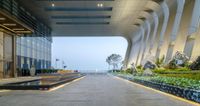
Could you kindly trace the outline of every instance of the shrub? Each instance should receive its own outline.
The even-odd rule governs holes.
[[[155,64],[158,66],[156,67],[161,67],[162,63],[163,64],[165,57],[163,54],[162,58],[157,58]]]
[[[142,69],[142,65],[140,65],[135,68],[139,69]]]
[[[191,70],[187,67],[180,67],[178,68],[173,70],[176,71],[189,71]]]
[[[126,70],[125,71],[126,73],[133,74],[133,69],[129,68]]]
[[[151,81],[154,82],[167,84],[180,87],[185,88],[194,89],[199,90],[200,88],[200,84],[199,80],[195,80],[186,78],[170,77],[159,76],[156,76],[152,77],[134,77],[134,79],[147,81]]]
[[[152,71],[155,73],[163,73],[167,71],[168,71],[170,70],[159,68],[155,69]]]
[[[57,73],[59,71],[56,69],[40,69],[42,70],[37,70],[37,73]]]
[[[192,70],[200,70],[200,55],[190,66],[189,64],[189,68]]]
[[[170,61],[167,67],[170,69],[176,69],[177,68],[176,64],[176,60],[174,59]]]
[[[175,69],[171,69],[159,68],[152,71],[155,73],[161,74],[174,73],[186,72],[190,72],[190,69],[186,67],[180,67]]]

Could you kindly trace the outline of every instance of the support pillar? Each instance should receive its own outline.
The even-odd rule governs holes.
[[[16,61],[17,63],[16,50],[16,36],[12,36],[12,45],[13,51],[12,52],[13,62],[12,66],[13,64],[12,69],[13,67],[12,72],[12,77],[17,77],[17,70],[16,63],[17,65]]]
[[[0,32],[0,79],[3,78],[3,32]]]
[[[190,58],[191,58],[193,49],[194,47],[196,34],[195,34],[197,31],[199,27],[200,21],[199,22],[200,18],[200,14],[199,10],[200,6],[200,0],[195,0],[195,2],[193,10],[192,17],[188,33],[186,43],[184,49],[184,53]]]
[[[178,0],[177,3],[178,3],[177,10],[174,23],[173,25],[172,32],[170,36],[170,44],[169,42],[167,53],[165,62],[169,62],[171,59],[173,55],[175,41],[177,38],[177,36],[179,29],[182,17],[184,7],[185,3],[185,0]]]
[[[184,52],[190,59],[191,57],[192,53],[195,41],[195,37],[189,36],[188,35],[186,42],[184,50]]]

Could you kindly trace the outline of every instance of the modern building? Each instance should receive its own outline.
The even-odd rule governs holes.
[[[0,52],[0,78],[6,78],[11,77],[22,76],[22,70],[28,70],[33,66],[37,69],[43,69],[50,68],[51,66],[51,45],[52,41],[51,34],[51,29],[46,25],[40,21],[26,9],[16,0],[1,0],[0,3],[0,37],[1,41]]]
[[[3,35],[8,30],[17,34],[24,35],[26,36],[28,32],[33,34],[29,34],[27,35],[41,36],[51,42],[51,41],[48,35],[57,36],[121,36],[127,39],[128,45],[125,62],[127,67],[131,67],[132,62],[139,66],[142,62],[142,61],[150,56],[157,58],[164,56],[165,58],[165,62],[167,62],[173,58],[174,54],[178,51],[182,52],[188,56],[192,62],[194,60],[200,55],[199,41],[200,42],[199,30],[200,16],[200,0],[0,0],[1,8],[0,20],[1,28],[4,29]],[[39,52],[34,53],[27,49],[26,53],[21,48],[21,53],[22,58],[18,57],[18,66],[29,68],[33,63],[40,68],[48,66],[43,63],[48,63],[47,58],[40,55],[39,57]],[[4,14],[6,10],[11,16],[17,17],[20,22],[10,18],[9,21],[17,23],[18,26],[25,30],[21,31],[19,29],[13,28],[13,24],[7,24],[4,18],[9,16]],[[3,52],[8,52],[7,55],[8,60],[12,53],[14,53],[15,49],[7,49]],[[3,46],[11,48],[13,46],[6,43]],[[12,40],[6,37],[5,39],[11,42]],[[29,9],[32,13],[25,11]],[[26,38],[28,43],[30,38]],[[22,4],[25,7],[18,6]],[[41,60],[45,58],[45,62]],[[22,41],[23,37],[20,38]],[[28,59],[27,57],[32,57]]]

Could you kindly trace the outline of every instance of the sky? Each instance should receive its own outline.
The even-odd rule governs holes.
[[[124,57],[126,53],[127,46],[127,42],[124,38],[120,37],[55,37],[53,38],[52,51],[52,63],[53,67],[57,68],[61,68],[66,65],[68,67],[65,69],[74,70],[78,70],[84,72],[103,71],[108,70],[108,65],[106,62],[106,58],[110,55],[114,53],[119,54],[124,58]],[[59,61],[54,61],[59,58]]]

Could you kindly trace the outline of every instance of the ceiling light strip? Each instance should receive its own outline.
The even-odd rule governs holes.
[[[116,1],[114,0],[36,0],[39,1],[45,1],[54,2],[67,1]]]
[[[111,16],[51,16],[52,19],[107,19],[111,18]]]
[[[46,7],[45,10],[48,11],[112,11],[113,8],[112,7],[108,7],[96,8],[74,8],[60,7]]]
[[[106,25],[110,24],[110,22],[56,22],[57,25]]]

